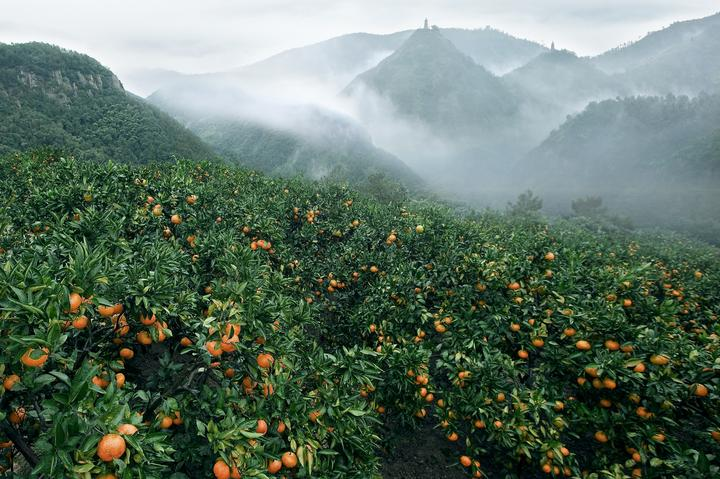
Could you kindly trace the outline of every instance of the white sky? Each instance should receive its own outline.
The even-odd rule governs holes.
[[[225,70],[256,61],[285,49],[316,42],[338,35],[359,31],[383,33],[419,27],[426,16],[434,23],[444,27],[478,28],[490,25],[514,35],[572,50],[582,55],[598,53],[668,25],[674,21],[707,16],[720,10],[720,2],[715,0],[356,0],[31,0],[0,0],[0,43],[44,41],[89,54],[116,72],[122,80],[124,73],[147,68],[168,69],[191,73]]]

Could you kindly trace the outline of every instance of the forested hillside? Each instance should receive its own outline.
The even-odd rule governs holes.
[[[144,162],[169,158],[175,156],[212,157],[212,153],[201,141],[166,114],[124,90],[122,84],[112,72],[90,57],[46,44],[29,43],[8,45],[0,44],[0,154],[34,147],[51,146],[71,149],[79,157],[104,161],[112,158],[132,162]]]

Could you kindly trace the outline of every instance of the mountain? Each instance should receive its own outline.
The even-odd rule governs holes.
[[[406,118],[423,122],[447,134],[473,134],[478,128],[491,129],[498,124],[498,120],[512,116],[517,110],[517,102],[500,80],[455,47],[438,29],[421,29],[416,31],[391,55],[373,68],[355,78],[343,91],[347,95],[361,98],[369,92],[391,101],[396,111]]]
[[[409,30],[384,35],[361,33],[355,33],[341,36],[311,45],[285,51],[264,60],[236,70],[238,74],[264,77],[282,75],[327,80],[328,78],[341,79],[347,84],[354,76],[373,67],[400,47],[415,31]],[[517,38],[489,27],[482,29],[472,29],[443,28],[438,30],[459,50],[487,69],[494,72],[505,72],[523,64],[546,50],[542,45],[526,40]]]
[[[198,158],[213,156],[211,151],[195,136],[166,114],[124,90],[122,84],[112,72],[90,57],[42,43],[0,45],[0,154],[44,146],[64,148],[81,157],[95,160],[120,159],[131,162],[143,162],[168,159],[174,155]]]
[[[639,178],[656,177],[683,179],[711,179],[720,177],[720,152],[717,147],[720,118],[720,95],[702,95],[692,99],[684,96],[648,97],[631,97],[592,103],[581,113],[572,117],[551,134],[541,145],[530,153],[529,157],[536,167],[553,175],[562,172],[564,177],[571,177],[580,182],[602,178],[606,181],[632,183]]]
[[[572,51],[554,49],[536,57],[523,66],[505,75],[502,79],[520,96],[532,98],[539,104],[557,109],[563,117],[569,113],[581,111],[589,101],[614,97],[623,90],[620,83],[601,71],[586,59],[577,57]]]
[[[640,92],[649,92],[658,94],[675,93],[695,94],[702,91],[709,92],[720,91],[720,59],[717,54],[720,49],[720,13],[707,17],[689,21],[677,22],[662,30],[650,33],[638,41],[609,51],[592,59],[593,63],[605,72],[618,75],[621,80],[634,87]]]
[[[224,72],[201,75],[186,75],[160,70],[141,70],[130,73],[125,80],[141,93],[150,93],[182,80],[195,77],[214,78],[233,78],[247,86],[262,81],[285,79],[308,82],[321,82],[339,90],[361,73],[375,66],[383,59],[391,54],[412,35],[413,29],[387,34],[353,33],[336,37],[313,44],[286,50],[260,61]],[[547,49],[540,44],[519,38],[489,27],[478,29],[442,28],[441,32],[461,51],[495,74],[503,74],[522,65]]]
[[[363,181],[374,174],[384,174],[412,188],[420,186],[422,182],[406,165],[392,155],[374,146],[371,139],[362,127],[351,119],[340,114],[316,106],[280,104],[246,94],[231,83],[196,79],[196,83],[187,83],[153,93],[148,100],[176,117],[227,160],[271,174],[282,176],[303,175],[312,179],[331,178],[346,181]]]
[[[458,50],[469,56],[477,63],[496,75],[502,75],[525,64],[537,56],[547,51],[547,48],[535,42],[518,38],[488,26],[480,29],[439,28],[442,35],[452,42]]]

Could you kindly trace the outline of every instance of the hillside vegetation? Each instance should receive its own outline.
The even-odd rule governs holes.
[[[0,154],[45,146],[51,146],[72,149],[79,157],[97,160],[116,159],[140,163],[159,159],[169,159],[173,156],[205,158],[214,155],[200,140],[167,115],[124,90],[119,80],[112,72],[90,57],[42,43],[0,45]]]
[[[673,237],[602,233],[591,219],[546,223],[516,203],[512,216],[489,213],[461,217],[436,204],[417,202],[381,204],[341,185],[272,178],[221,164],[189,162],[142,166],[113,163],[91,164],[46,151],[0,159],[0,279],[0,440],[2,468],[21,455],[35,468],[18,472],[21,477],[324,478],[380,478],[378,446],[394,432],[435,425],[453,447],[457,470],[473,477],[712,477],[720,474],[720,352],[718,341],[720,255],[717,249]]]

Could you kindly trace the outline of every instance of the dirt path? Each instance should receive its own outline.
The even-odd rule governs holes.
[[[457,460],[452,460],[460,455],[457,446],[447,441],[440,431],[427,426],[417,430],[406,429],[402,435],[395,436],[389,443],[392,447],[388,447],[383,456],[382,477],[386,479],[467,479]]]

